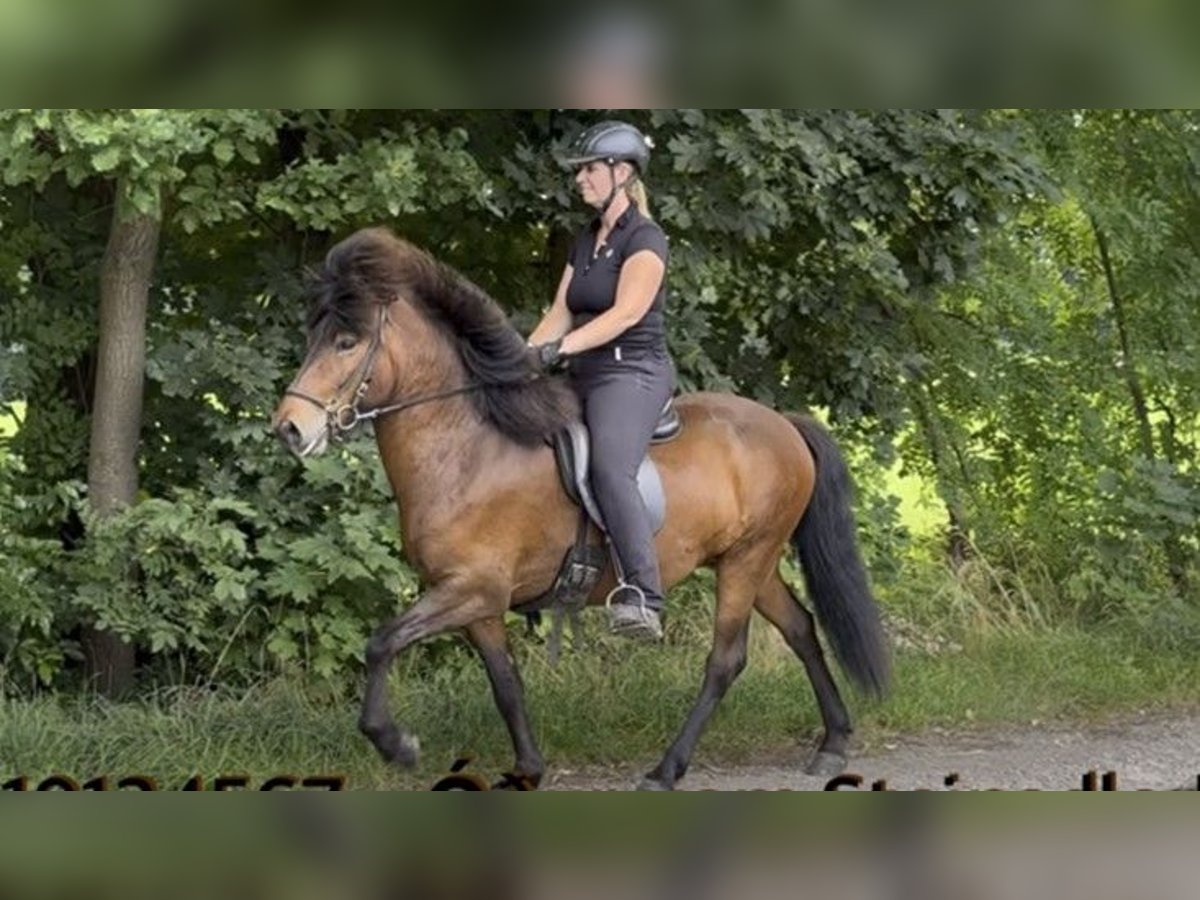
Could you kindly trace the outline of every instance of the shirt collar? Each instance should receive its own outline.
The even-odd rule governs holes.
[[[636,205],[631,201],[628,207],[615,222],[612,230],[615,231],[625,228],[638,213]],[[597,216],[592,220],[591,227],[593,231],[597,231],[601,223],[601,216]]]

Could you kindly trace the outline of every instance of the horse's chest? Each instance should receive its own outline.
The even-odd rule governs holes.
[[[436,574],[448,568],[453,568],[452,561],[454,556],[455,532],[456,523],[461,521],[460,517],[450,515],[444,510],[406,513],[402,512],[400,518],[401,546],[405,560],[424,581],[436,580]]]

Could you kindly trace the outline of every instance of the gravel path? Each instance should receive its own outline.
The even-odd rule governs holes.
[[[954,733],[937,730],[891,742],[867,754],[852,754],[846,774],[861,775],[864,791],[880,780],[891,790],[964,790],[1001,789],[1080,790],[1088,772],[1095,772],[1095,790],[1101,790],[1105,773],[1115,773],[1117,790],[1195,790],[1200,772],[1200,712],[1152,716],[1141,715],[1092,726],[1036,725]],[[804,775],[809,750],[799,749],[787,759],[726,768],[697,762],[677,787],[682,790],[777,790],[822,791],[829,779]],[[551,769],[542,787],[548,790],[629,790],[641,771],[631,766],[630,771]],[[945,787],[945,778],[957,775],[953,788]]]

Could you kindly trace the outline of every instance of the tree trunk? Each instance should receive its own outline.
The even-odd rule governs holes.
[[[913,394],[913,408],[929,456],[934,468],[937,491],[946,508],[948,523],[946,535],[946,551],[948,560],[955,571],[959,570],[973,555],[969,537],[969,521],[960,491],[948,471],[949,464],[946,459],[945,438],[935,419],[937,412],[929,387],[925,382],[918,383]],[[966,483],[967,473],[959,458],[961,476]],[[957,448],[952,445],[950,450],[958,457]]]
[[[1117,288],[1115,272],[1109,251],[1106,235],[1093,217],[1091,223],[1098,247],[1118,335],[1120,350],[1120,364],[1131,399],[1137,424],[1140,449],[1147,460],[1155,459],[1155,454],[1152,432],[1145,392],[1138,377],[1132,354],[1128,323],[1123,299]]]
[[[101,266],[98,346],[95,390],[92,408],[88,469],[88,496],[92,508],[101,518],[112,515],[133,503],[138,485],[138,453],[143,397],[146,311],[161,227],[161,213],[141,213],[123,198],[125,185],[119,184],[111,231]],[[118,696],[128,691],[133,685],[134,647],[114,634],[89,627],[84,630],[85,675],[89,683],[107,696]]]
[[[1145,390],[1138,375],[1132,352],[1128,319],[1123,296],[1119,291],[1106,235],[1093,216],[1091,223],[1096,240],[1108,290],[1120,347],[1120,362],[1135,415],[1140,449],[1145,459],[1151,461],[1157,459]],[[1179,597],[1186,600],[1190,594],[1186,552],[1175,535],[1164,538],[1163,547],[1167,562],[1168,573]]]

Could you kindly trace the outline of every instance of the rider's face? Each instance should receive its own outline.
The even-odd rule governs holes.
[[[577,187],[584,202],[594,206],[601,206],[608,197],[612,189],[613,181],[611,167],[602,161],[594,161],[582,165],[576,170],[575,181]]]
[[[633,168],[629,163],[622,161],[612,166],[601,160],[583,164],[575,171],[575,183],[584,202],[597,208],[602,207],[611,195],[614,185],[626,182],[633,175]]]

